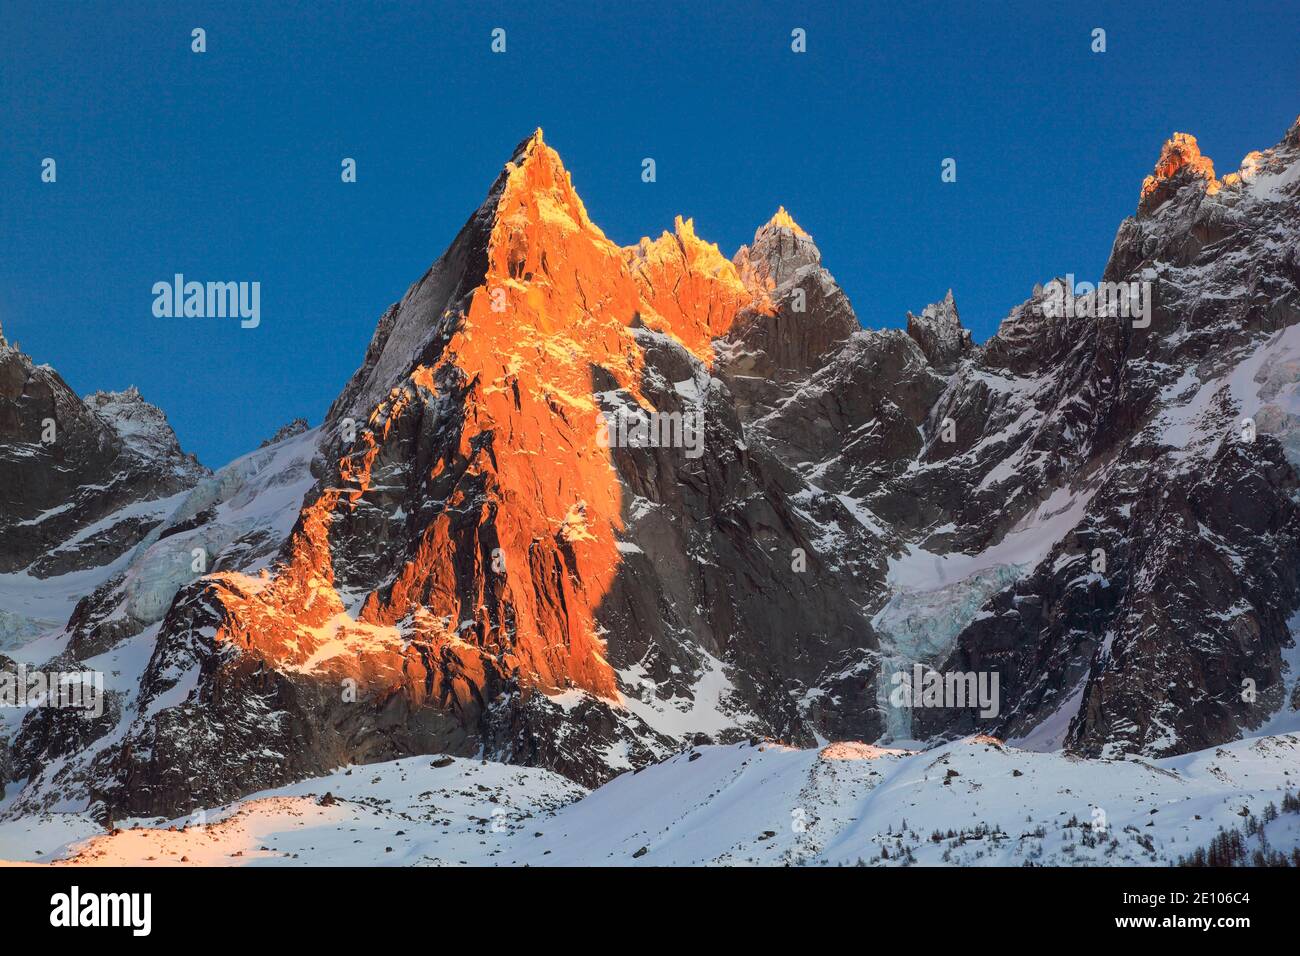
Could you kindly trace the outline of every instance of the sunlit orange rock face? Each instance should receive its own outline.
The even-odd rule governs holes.
[[[674,233],[621,249],[593,225],[558,156],[536,132],[508,166],[491,213],[481,282],[440,318],[448,335],[391,383],[387,395],[371,407],[316,496],[303,510],[281,566],[265,581],[217,576],[212,581],[227,618],[218,639],[234,641],[276,668],[308,671],[324,681],[351,678],[370,696],[405,698],[403,705],[449,708],[471,723],[489,702],[488,683],[552,693],[575,687],[616,702],[620,694],[595,614],[618,572],[623,494],[604,437],[595,390],[624,389],[641,405],[642,352],[631,330],[638,324],[672,335],[703,361],[711,361],[711,339],[728,332],[740,311],[770,309],[764,289],[744,282],[718,248],[697,238],[691,220],[677,219]],[[400,493],[392,491],[392,474],[409,465],[417,470]],[[338,568],[364,566],[379,576],[351,573],[340,583]],[[369,591],[355,593],[357,580],[367,580]]]
[[[1164,145],[1154,170],[1143,182],[1139,207],[1143,211],[1154,211],[1177,190],[1177,184],[1171,182],[1180,173],[1186,170],[1193,176],[1205,179],[1207,195],[1217,194],[1221,184],[1216,178],[1212,160],[1202,154],[1195,137],[1189,134],[1176,132]]]
[[[743,282],[732,262],[724,257],[715,244],[705,242],[696,235],[693,220],[676,217],[672,235],[665,231],[657,240],[642,239],[639,245],[627,251],[630,265],[637,280],[642,301],[643,319],[648,326],[671,333],[698,357],[707,361],[711,359],[711,341],[729,331],[738,313],[747,306],[767,312],[772,310],[765,296]]]

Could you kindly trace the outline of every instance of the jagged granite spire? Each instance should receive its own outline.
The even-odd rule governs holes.
[[[932,364],[939,368],[948,368],[972,350],[972,336],[971,331],[962,327],[952,290],[950,288],[942,301],[926,306],[919,317],[908,311],[906,332],[915,340]]]
[[[1202,153],[1195,137],[1187,133],[1175,132],[1162,148],[1159,158],[1151,175],[1147,176],[1142,185],[1139,206],[1139,215],[1150,215],[1183,186],[1195,182],[1203,182],[1207,195],[1214,195],[1222,184],[1216,179],[1213,161]]]

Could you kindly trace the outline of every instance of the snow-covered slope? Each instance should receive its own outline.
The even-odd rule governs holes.
[[[580,865],[842,864],[1015,865],[1168,865],[1207,842],[1221,827],[1241,826],[1243,807],[1261,816],[1269,802],[1280,805],[1283,792],[1300,787],[1300,736],[1243,740],[1212,751],[1152,762],[1135,759],[1099,762],[1064,755],[1022,752],[987,737],[968,738],[929,751],[907,754],[856,744],[833,744],[819,750],[796,750],[771,744],[704,747],[633,775],[626,774],[555,815],[539,845],[547,861]],[[1291,816],[1268,832],[1274,849],[1300,845],[1300,816]],[[536,852],[524,860],[541,864]]]
[[[1170,865],[1191,854],[1223,829],[1244,828],[1253,814],[1271,849],[1288,855],[1300,845],[1300,813],[1265,814],[1300,788],[1300,735],[1255,738],[1172,759],[1099,761],[1021,751],[988,737],[972,737],[917,754],[846,742],[803,751],[766,741],[694,748],[659,764],[621,776],[590,793],[553,773],[472,760],[415,758],[343,770],[175,820],[127,821],[114,833],[87,837],[95,828],[83,815],[48,814],[0,824],[0,859],[121,865],[528,865],[532,866],[857,865]]]
[[[535,826],[555,809],[580,798],[586,792],[571,781],[547,771],[465,759],[423,757],[344,769],[327,776],[252,796],[232,805],[196,812],[174,821],[124,821],[119,829],[107,835],[84,814],[43,813],[0,822],[0,859],[46,861],[57,858],[84,865],[422,865],[491,864],[510,846],[506,837],[534,840]]]
[[[53,626],[6,653],[12,660],[36,667],[58,660],[62,668],[102,672],[108,700],[105,715],[97,720],[79,712],[63,713],[49,709],[0,709],[0,746],[11,745],[10,772],[24,783],[7,785],[12,794],[25,788],[24,799],[9,811],[17,815],[31,808],[84,808],[90,803],[94,764],[107,748],[120,744],[137,724],[161,710],[184,703],[195,686],[194,673],[178,674],[165,696],[149,693],[141,680],[155,653],[161,622],[179,591],[211,571],[231,569],[253,574],[267,566],[291,530],[304,495],[315,482],[309,470],[316,446],[317,432],[295,430],[289,436],[242,457],[177,496],[147,504],[158,508],[154,527],[137,546],[105,568],[66,575],[20,588],[20,575],[10,575],[5,598],[20,606],[19,597],[46,610],[52,620],[72,610],[57,602],[75,600],[75,611],[65,626]],[[78,726],[78,744],[72,746],[70,726]]]

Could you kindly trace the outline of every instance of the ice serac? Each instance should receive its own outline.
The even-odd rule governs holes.
[[[523,142],[449,249],[381,320],[363,362],[322,425],[320,476],[275,564],[258,574],[218,569],[181,589],[160,628],[130,728],[96,759],[91,794],[107,815],[169,810],[218,800],[346,763],[428,752],[476,753],[549,767],[590,783],[663,754],[683,739],[771,733],[805,741],[829,734],[876,735],[869,608],[851,583],[883,576],[884,552],[844,503],[810,486],[764,448],[750,449],[728,385],[713,373],[715,339],[766,314],[800,275],[821,282],[815,255],[789,275],[779,267],[749,281],[684,219],[657,240],[619,248],[592,223],[561,162],[539,132]],[[699,426],[698,440],[609,447],[609,419],[648,420],[652,413]],[[768,228],[778,248],[788,233],[797,256],[806,236],[785,219]],[[807,320],[826,323],[821,299],[812,299]],[[798,551],[824,574],[806,574]],[[825,555],[833,537],[846,554]]]

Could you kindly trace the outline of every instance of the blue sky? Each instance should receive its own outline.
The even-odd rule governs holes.
[[[184,446],[214,468],[250,449],[293,416],[316,422],[360,360],[380,313],[439,255],[481,199],[513,146],[539,124],[566,162],[594,220],[620,244],[669,228],[674,214],[695,216],[698,232],[731,254],[783,203],[811,234],[867,327],[894,326],[953,287],[963,319],[981,341],[1036,282],[1066,272],[1096,279],[1163,141],[1174,129],[1195,134],[1222,174],[1249,150],[1274,145],[1300,111],[1300,5],[1285,3],[1162,4],[634,2],[551,5],[526,3],[286,4],[3,2],[0,32],[0,325],[38,361],[53,364],[79,392],[136,385],[168,414]],[[192,279],[261,281],[262,325],[251,331],[228,319],[155,319],[151,286],[179,272]],[[357,158],[358,183],[340,183],[342,157]],[[208,52],[190,53],[191,28],[207,29]],[[57,159],[58,183],[40,182],[40,161]],[[490,52],[490,30],[507,29],[507,53]],[[792,28],[807,30],[807,54],[790,52]],[[1107,53],[1090,52],[1092,28],[1107,29]],[[641,159],[656,158],[658,182],[641,182]],[[941,183],[940,162],[957,159],[957,183]]]

